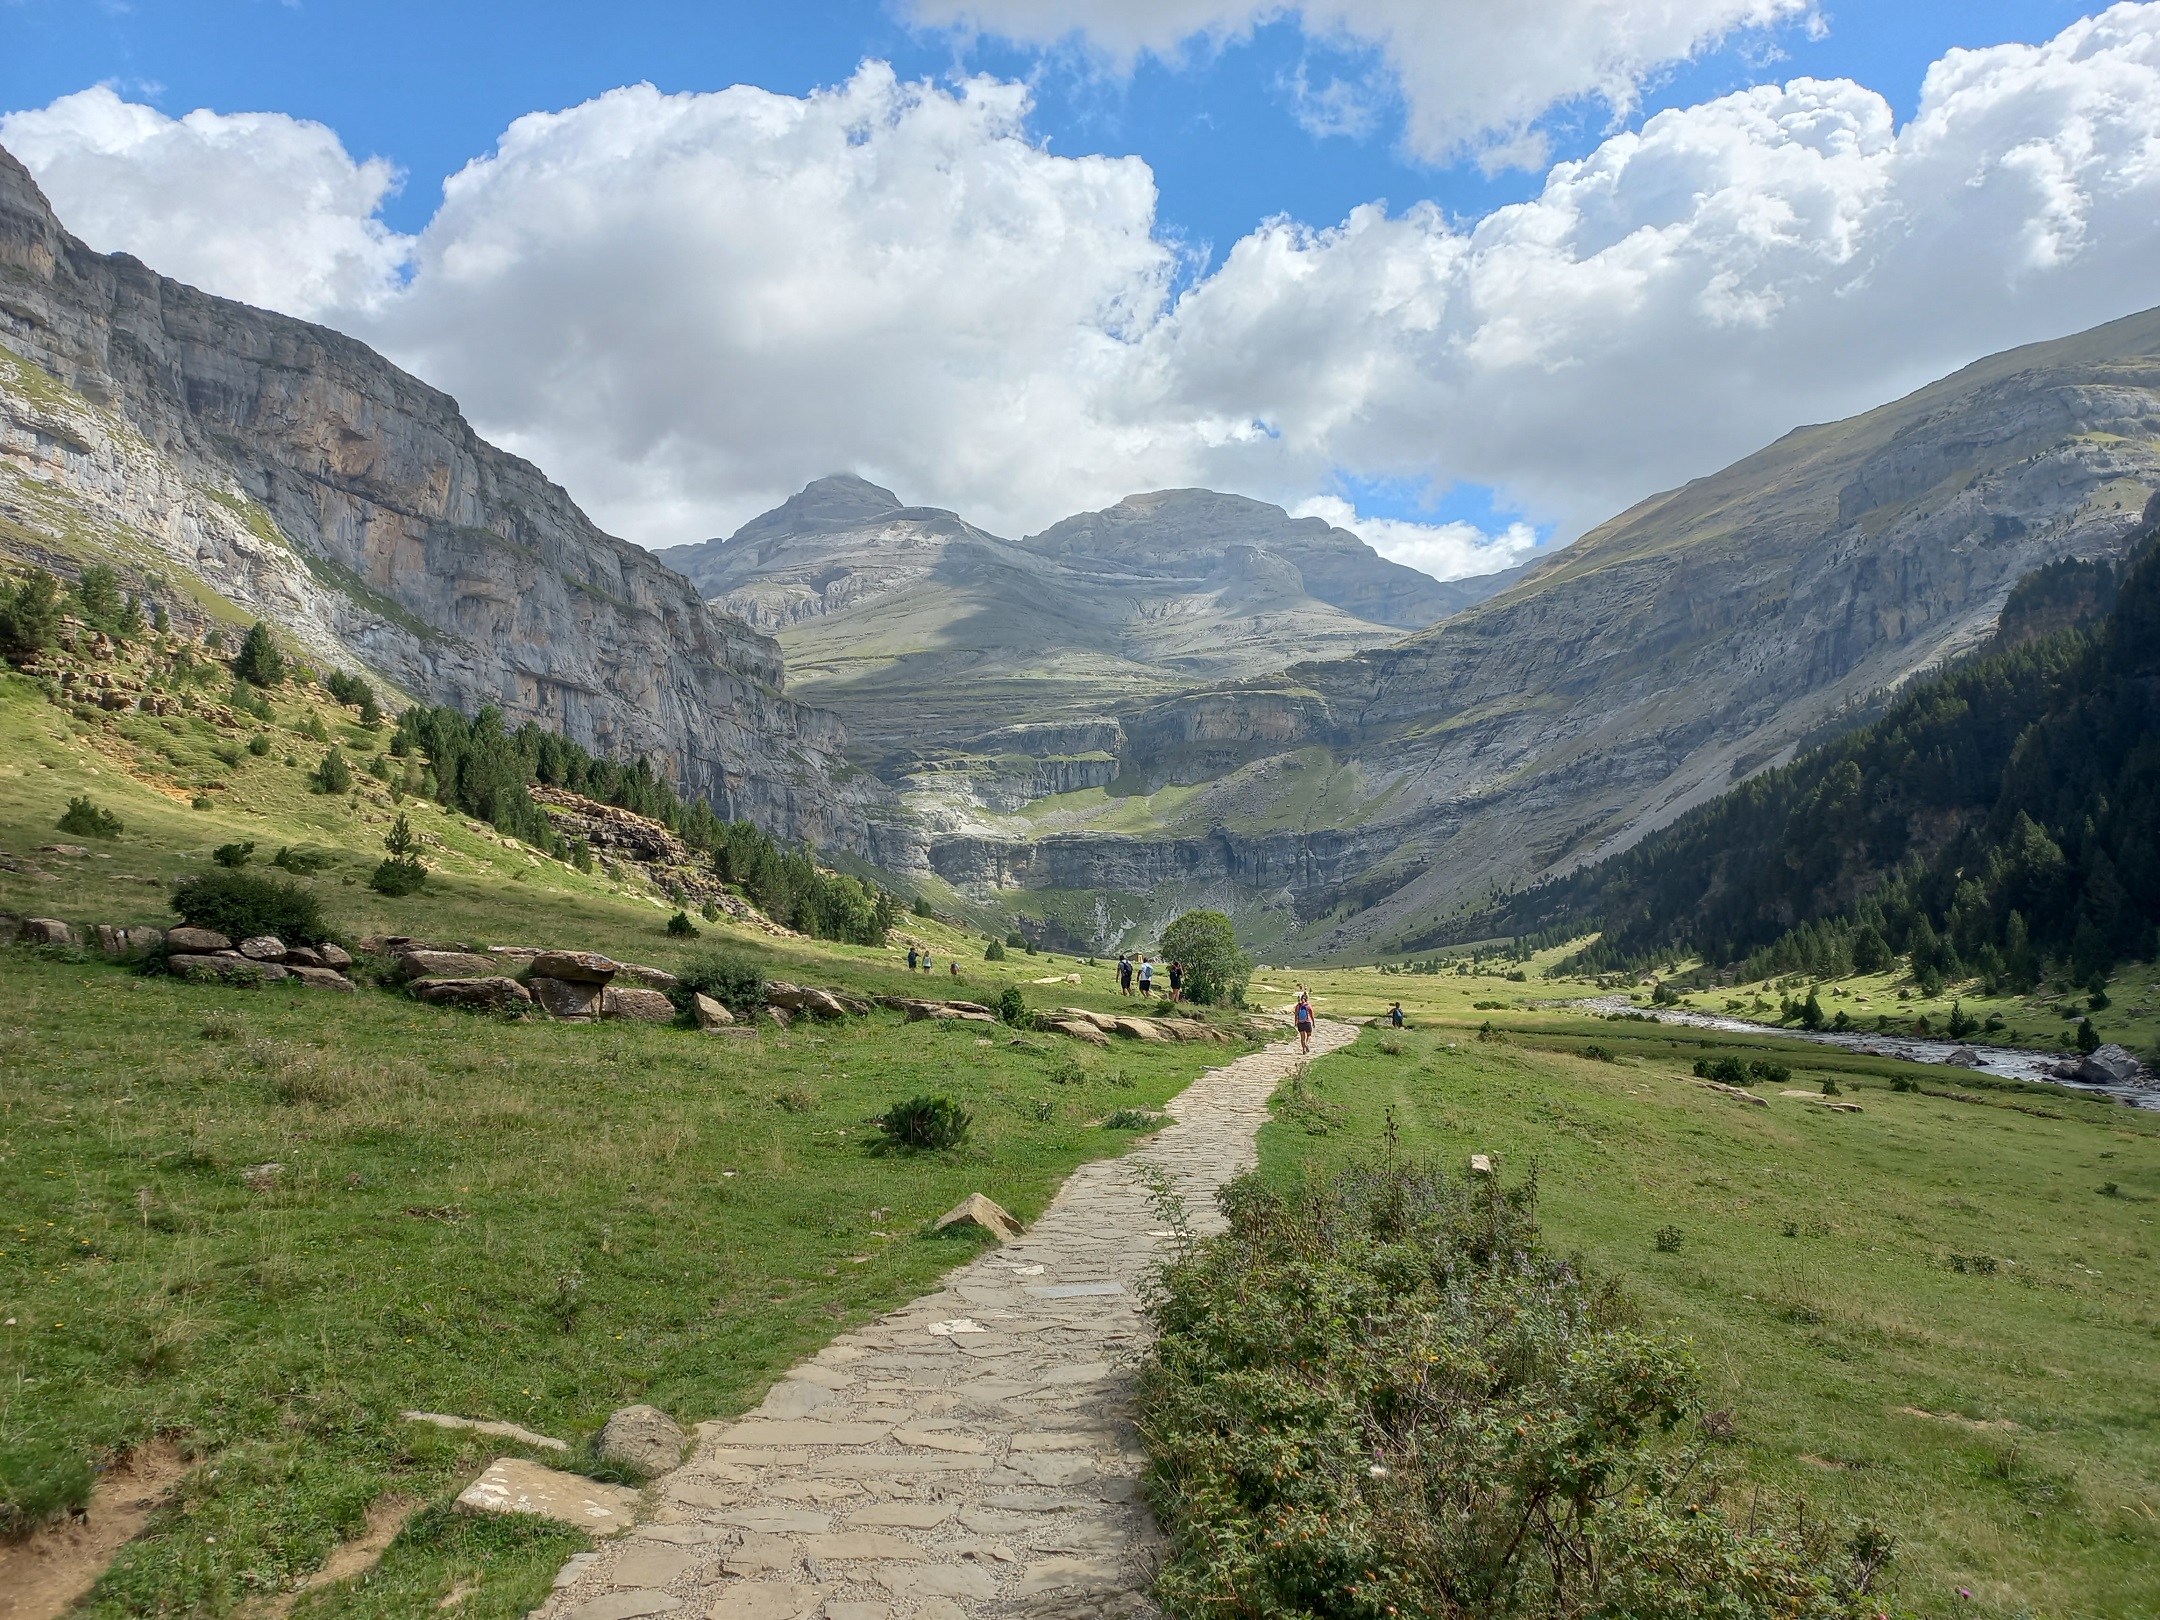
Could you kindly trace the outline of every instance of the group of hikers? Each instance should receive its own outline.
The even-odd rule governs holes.
[[[928,974],[934,970],[931,954],[926,945],[919,947],[911,942],[906,957],[909,972],[921,971]],[[951,958],[948,963],[950,975],[955,981],[962,976],[957,958]]]
[[[1140,997],[1152,997],[1155,993],[1156,964],[1145,954],[1121,953],[1117,963],[1117,977],[1121,993],[1127,996],[1134,995],[1136,977]],[[1173,959],[1167,966],[1168,999],[1175,1004],[1183,999],[1185,971],[1181,962]]]

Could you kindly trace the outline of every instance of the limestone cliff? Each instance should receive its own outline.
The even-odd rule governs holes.
[[[479,440],[451,400],[348,337],[177,284],[124,255],[98,255],[67,234],[22,166],[0,150],[0,546],[69,569],[94,555],[111,557],[137,586],[170,596],[176,611],[215,611],[220,600],[280,622],[323,657],[360,661],[409,694],[552,725],[596,752],[649,756],[683,786],[783,834],[848,846],[862,841],[861,815],[834,777],[845,734],[835,716],[786,698],[780,649],[639,548],[602,533],[540,470]]]

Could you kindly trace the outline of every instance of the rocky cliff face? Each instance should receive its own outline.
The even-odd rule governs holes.
[[[1844,423],[1801,430],[1726,471],[1641,504],[1534,569],[1510,590],[1389,647],[1295,667],[1283,678],[1187,691],[1123,713],[1122,796],[1100,808],[1033,806],[1026,831],[1070,841],[1112,817],[1121,837],[1160,845],[1164,855],[1128,857],[1141,878],[1200,838],[1298,839],[1325,829],[1356,833],[1348,857],[1269,865],[1263,883],[1286,883],[1293,904],[1270,912],[1301,952],[1410,949],[1446,936],[1446,917],[1491,892],[1620,848],[1859,712],[1920,670],[1985,641],[2014,583],[2053,559],[2118,554],[2160,473],[2160,310],[2078,336],[1996,357],[1892,405]],[[1050,887],[1073,875],[1064,856],[1008,857],[993,870],[973,841],[932,861],[988,882]],[[1198,789],[1164,794],[1150,826],[1134,805],[1170,783]],[[1269,896],[1247,884],[1240,891],[1255,915]]]
[[[686,788],[786,835],[851,846],[863,840],[860,810],[833,779],[845,733],[832,715],[785,698],[780,649],[642,550],[602,533],[538,469],[479,440],[451,400],[339,333],[207,295],[155,274],[129,256],[94,254],[64,231],[26,171],[0,151],[0,343],[10,354],[0,378],[0,543],[19,555],[69,564],[108,554],[140,585],[206,611],[266,613],[329,658],[351,657],[413,695],[554,726],[597,752],[649,755]]]

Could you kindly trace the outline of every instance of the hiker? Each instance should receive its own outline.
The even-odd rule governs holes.
[[[1170,1000],[1175,1005],[1181,998],[1183,979],[1183,970],[1181,961],[1173,959],[1168,968],[1168,975],[1170,987]]]
[[[1144,999],[1152,996],[1154,967],[1150,959],[1144,953],[1140,960],[1139,975],[1140,996]]]
[[[911,974],[917,971],[920,959],[917,948],[912,942],[907,953],[907,965]]]
[[[1314,1027],[1314,1015],[1307,989],[1300,985],[1298,998],[1294,1011],[1294,1022],[1300,1042],[1301,1054],[1309,1054]]]
[[[958,960],[955,958],[949,962],[950,975],[954,980],[958,980],[961,976]]]
[[[927,975],[933,971],[933,964],[931,954],[926,946],[922,955],[922,971]]]
[[[1129,998],[1132,993],[1133,965],[1129,955],[1121,952],[1117,966],[1117,976],[1121,993]]]
[[[1389,1021],[1393,1028],[1399,1030],[1405,1027],[1405,1017],[1400,1002],[1396,1001],[1391,1006],[1389,1013]]]

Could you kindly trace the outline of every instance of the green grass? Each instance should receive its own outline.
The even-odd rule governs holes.
[[[1734,1411],[1745,1475],[1832,1514],[1878,1515],[1902,1537],[1898,1599],[1925,1615],[2145,1616],[2160,1610],[2160,1263],[2160,1117],[2026,1087],[1976,1091],[1967,1077],[1771,1041],[1734,1042],[1644,1026],[1493,1013],[1495,1022],[1527,1027],[1504,1043],[1478,1042],[1469,1023],[1366,1035],[1351,1049],[1313,1064],[1314,1093],[1348,1118],[1326,1136],[1278,1120],[1261,1133],[1262,1172],[1282,1178],[1379,1150],[1391,1111],[1404,1150],[1461,1166],[1471,1152],[1493,1153],[1504,1175],[1537,1174],[1548,1238],[1624,1284],[1655,1320],[1694,1340],[1714,1406]],[[1830,1073],[1863,1113],[1843,1116],[1757,1086],[1763,1109],[1697,1087],[1686,1074],[1694,1054],[1771,1046],[1810,1092]],[[1974,1100],[1887,1089],[1894,1073]],[[1561,1050],[1594,1041],[1615,1053],[1611,1063]],[[1678,1227],[1679,1250],[1659,1252],[1655,1233]]]
[[[523,1615],[582,1536],[545,1527],[480,1525],[440,1510],[504,1445],[398,1421],[408,1407],[510,1419],[581,1445],[614,1406],[649,1399],[689,1423],[741,1412],[790,1364],[840,1331],[919,1294],[975,1249],[970,1238],[925,1236],[929,1220],[977,1190],[1028,1219],[1079,1162],[1128,1149],[1134,1135],[1095,1124],[1118,1108],[1152,1109],[1237,1048],[1124,1044],[1106,1051],[993,1026],[903,1022],[896,1013],[721,1039],[654,1026],[503,1022],[421,1006],[391,992],[244,991],[148,977],[71,952],[0,949],[0,1211],[0,1493],[0,1512],[21,1526],[83,1501],[98,1466],[157,1435],[173,1436],[198,1466],[86,1603],[90,1615],[230,1614],[314,1571],[387,1492],[429,1503],[365,1581],[305,1597],[301,1615],[411,1615],[476,1580],[460,1614]],[[1047,954],[984,964],[980,934],[908,915],[884,948],[834,946],[717,923],[691,943],[664,934],[672,907],[635,880],[581,875],[436,805],[406,800],[434,871],[422,894],[391,901],[365,886],[396,806],[378,782],[337,798],[306,791],[322,747],[301,730],[318,719],[359,768],[385,742],[311,686],[278,688],[268,724],[225,709],[229,678],[191,686],[203,706],[168,719],[61,708],[21,676],[0,680],[0,910],[76,922],[170,925],[169,884],[209,870],[212,847],[253,839],[260,865],[283,843],[333,852],[310,888],[340,931],[597,949],[666,967],[714,945],[757,956],[768,975],[873,992],[960,993],[991,1002],[1015,982],[1032,1007],[1116,1002],[1110,972]],[[923,1156],[880,1151],[871,1116],[922,1091],[952,1094],[975,1118],[966,1146]],[[79,856],[42,851],[77,792],[118,814],[126,830]],[[936,952],[936,979],[907,975],[900,959],[911,941]]]

